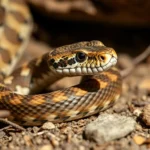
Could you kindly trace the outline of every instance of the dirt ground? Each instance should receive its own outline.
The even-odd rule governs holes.
[[[123,79],[122,93],[115,105],[99,114],[83,119],[66,123],[52,124],[54,123],[46,123],[40,127],[27,127],[25,131],[20,131],[14,128],[3,125],[0,130],[0,149],[5,150],[9,149],[12,150],[80,150],[143,150],[150,149],[150,55],[147,58],[139,64],[135,66],[131,74],[127,77]],[[90,40],[101,40],[106,45],[114,48],[117,52],[119,56],[118,67],[122,70],[131,67],[133,64],[133,59],[139,54],[143,52],[150,43],[149,41],[150,29],[146,27],[139,27],[134,28],[134,26],[130,27],[91,22],[73,21],[63,20],[45,16],[38,14],[36,11],[32,10],[32,14],[34,19],[34,27],[33,34],[23,58],[19,64],[23,63],[24,61],[28,61],[34,57],[37,57],[55,47],[76,42]],[[88,138],[85,133],[86,127],[87,125],[103,115],[114,115],[129,117],[134,121],[135,121],[134,128],[127,134],[108,141],[98,142],[93,138]],[[60,87],[64,87],[63,83],[65,82],[66,86],[77,83],[79,81],[78,77],[73,79],[63,81],[54,85],[53,89]],[[121,133],[120,128],[115,132]],[[126,125],[130,128],[130,123]],[[110,136],[107,132],[106,136]]]
[[[150,96],[149,98],[150,90],[150,75],[149,77],[150,69],[150,64],[147,62],[138,65],[131,75],[123,81],[123,91],[121,96],[115,105],[109,109],[99,114],[100,116],[103,114],[118,114],[122,116],[132,117],[136,122],[135,129],[129,134],[124,137],[114,140],[106,142],[100,144],[92,140],[87,140],[85,136],[84,137],[85,126],[96,119],[97,119],[98,115],[96,115],[83,119],[66,123],[54,124],[50,123],[46,123],[40,127],[29,127],[24,131],[20,132],[13,128],[4,129],[2,128],[0,132],[0,149],[4,150],[7,149],[17,150],[24,149],[31,150],[29,149],[49,150],[53,149],[58,150],[100,150],[104,150],[102,149],[111,150],[131,149],[134,150],[147,150],[150,146],[150,134],[149,125],[146,125],[146,121],[143,118],[143,112],[148,105],[150,110]],[[119,57],[124,59],[127,63],[129,61],[124,55]],[[148,116],[149,118],[149,111]],[[150,118],[147,119],[150,120]]]

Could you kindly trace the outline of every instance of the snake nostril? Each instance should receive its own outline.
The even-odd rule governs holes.
[[[104,61],[105,59],[105,57],[101,55],[100,58],[100,60]]]

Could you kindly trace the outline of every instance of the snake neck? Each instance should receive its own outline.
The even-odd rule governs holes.
[[[62,78],[63,78],[63,76],[59,74],[54,73],[49,67],[47,61],[49,54],[50,53],[48,53],[44,54],[41,58],[34,59],[36,60],[31,61],[31,63],[29,63],[29,67],[32,68],[32,77],[29,78],[31,78],[30,87],[31,90],[30,91],[31,94],[34,94],[38,92],[38,93],[46,87],[47,87],[52,84],[56,82],[58,80]]]
[[[46,54],[39,58],[37,58],[33,60],[12,72],[10,75],[5,78],[4,77],[3,83],[13,91],[17,92],[16,93],[25,95],[30,94],[38,93],[51,84],[52,84],[63,77],[64,76],[62,76],[58,74],[57,75],[52,72],[48,66],[47,61],[48,53],[46,53]]]

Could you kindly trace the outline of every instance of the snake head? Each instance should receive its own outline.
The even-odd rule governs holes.
[[[114,49],[106,47],[99,41],[91,41],[89,42],[80,42],[78,43],[65,46],[55,49],[49,53],[48,63],[49,67],[52,71],[57,73],[60,74],[69,76],[82,75],[93,75],[100,72],[107,70],[113,66],[116,65],[117,61],[117,55]]]

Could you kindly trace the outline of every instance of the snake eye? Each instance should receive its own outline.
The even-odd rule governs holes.
[[[86,58],[86,54],[82,52],[78,52],[77,54],[76,52],[76,60],[79,62],[83,62]]]

